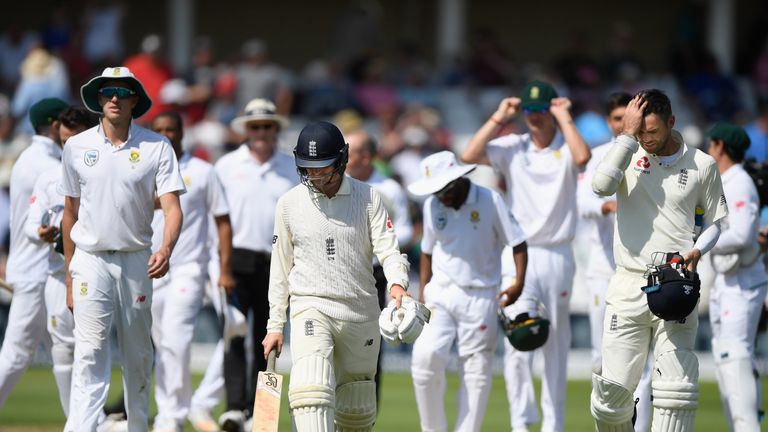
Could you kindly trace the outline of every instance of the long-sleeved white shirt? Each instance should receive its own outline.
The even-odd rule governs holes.
[[[268,332],[282,332],[290,297],[291,313],[295,315],[309,308],[314,308],[334,319],[361,322],[375,319],[380,313],[371,262],[375,255],[381,262],[389,284],[397,283],[407,289],[408,281],[407,269],[403,265],[393,227],[378,193],[366,183],[345,176],[337,194],[332,198],[311,191],[304,185],[295,186],[279,199],[276,207],[269,290],[270,316],[267,326]]]
[[[581,217],[587,219],[589,230],[589,255],[587,267],[584,274],[588,277],[601,278],[609,278],[614,274],[616,266],[613,254],[613,243],[615,219],[615,213],[605,215],[601,212],[603,204],[608,201],[616,201],[615,195],[605,196],[597,195],[592,189],[592,181],[596,168],[607,152],[610,147],[611,142],[592,148],[592,157],[588,163],[583,174],[579,177],[577,191],[578,210]]]

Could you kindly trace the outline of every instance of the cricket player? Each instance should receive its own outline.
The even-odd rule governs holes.
[[[49,247],[36,232],[25,234],[25,227],[31,203],[34,199],[33,190],[38,177],[44,172],[56,167],[60,162],[61,152],[58,115],[69,106],[61,99],[47,98],[36,103],[30,108],[29,117],[35,131],[30,146],[23,151],[15,163],[11,172],[10,191],[11,212],[10,217],[10,243],[6,274],[7,281],[14,289],[5,336],[0,353],[0,408],[4,405],[11,392],[32,360],[38,347],[41,342],[49,349],[51,344],[50,336],[46,330],[45,285],[48,272]],[[44,230],[43,236],[53,236],[56,228],[50,227]]]
[[[526,289],[519,301],[509,308],[509,317],[527,313],[533,318],[542,315],[539,305],[543,305],[551,325],[548,340],[541,349],[545,362],[541,400],[543,415],[542,431],[562,431],[564,426],[567,361],[571,341],[569,307],[575,267],[571,243],[575,235],[577,219],[577,177],[592,155],[589,148],[577,131],[570,113],[571,101],[559,96],[551,85],[540,81],[534,81],[525,86],[520,97],[503,98],[497,110],[472,138],[462,155],[463,162],[490,164],[505,178],[508,205],[527,237],[529,262],[525,281]],[[513,430],[527,430],[528,426],[540,420],[535,401],[532,374],[533,351],[517,351],[505,340],[505,375]],[[520,112],[524,113],[528,132],[521,135],[512,134],[496,137],[498,130]]]
[[[156,432],[176,432],[181,430],[190,411],[192,388],[190,366],[191,346],[195,322],[202,305],[207,277],[209,222],[212,216],[218,233],[219,277],[216,285],[230,292],[235,287],[230,268],[232,230],[229,218],[229,211],[221,184],[212,165],[182,150],[183,126],[181,117],[175,112],[159,113],[152,121],[151,129],[169,140],[177,157],[187,192],[179,198],[184,221],[170,266],[169,272],[163,277],[155,280],[152,308],[153,323],[152,336],[155,347],[155,399],[159,409],[152,428]],[[158,249],[162,243],[164,221],[162,212],[157,210],[152,223],[153,233],[153,249]],[[211,419],[196,419],[196,429],[218,430],[217,424]]]
[[[74,355],[74,321],[71,311],[67,308],[63,250],[59,248],[61,244],[60,222],[64,206],[64,196],[57,190],[61,179],[61,166],[60,162],[38,177],[33,192],[34,200],[30,200],[29,215],[24,226],[27,236],[36,236],[49,245],[48,266],[48,275],[45,286],[45,303],[47,328],[52,341],[51,354],[54,374],[63,411],[68,417],[71,388],[72,367]],[[96,125],[98,119],[83,107],[68,107],[58,116],[59,124],[60,143],[64,145],[69,138]]]
[[[728,216],[721,221],[722,232],[711,253],[712,263],[716,273],[713,289],[710,298],[710,314],[713,332],[712,347],[721,397],[730,429],[736,431],[760,431],[758,415],[761,396],[760,382],[755,364],[755,342],[758,323],[768,287],[768,282],[757,240],[759,228],[760,211],[758,194],[754,183],[741,164],[750,145],[750,138],[741,127],[727,123],[718,123],[709,133],[709,154],[713,157],[722,176],[723,188],[728,205]]]
[[[182,225],[182,215],[178,195],[185,190],[175,153],[165,137],[136,125],[133,121],[149,109],[151,102],[139,80],[125,67],[109,67],[80,88],[84,105],[90,110],[103,115],[98,126],[70,138],[63,152],[61,190],[65,196],[65,207],[62,224],[66,269],[67,303],[73,309],[75,325],[75,350],[69,418],[65,431],[94,431],[100,414],[106,400],[110,375],[109,331],[114,322],[123,362],[123,381],[129,432],[147,431],[153,352],[150,333],[152,324],[151,307],[153,293],[151,280],[164,276]],[[164,215],[163,243],[155,252],[151,252],[152,222],[156,196]]]
[[[492,385],[492,364],[498,335],[497,296],[501,282],[501,253],[505,245],[513,248],[517,279],[503,291],[504,306],[515,302],[523,291],[527,262],[527,250],[524,234],[499,194],[489,189],[472,183],[465,175],[475,169],[475,165],[459,165],[453,152],[444,151],[426,157],[420,164],[421,178],[407,187],[413,196],[429,196],[424,203],[423,234],[421,244],[420,281],[421,299],[433,313],[430,321],[414,344],[411,369],[422,431],[447,431],[448,425],[444,404],[446,385],[446,369],[454,342],[458,350],[460,383],[455,431],[480,431]]]
[[[646,362],[650,343],[654,348],[654,369],[652,385],[653,430],[658,432],[693,431],[698,396],[698,361],[693,349],[698,323],[698,314],[694,303],[683,319],[666,321],[653,313],[642,287],[649,286],[648,267],[655,252],[680,254],[688,271],[694,272],[702,255],[711,250],[720,234],[719,222],[728,212],[717,165],[710,156],[685,144],[680,134],[673,130],[675,120],[669,99],[658,89],[640,91],[628,104],[624,116],[622,130],[598,166],[592,181],[593,191],[602,196],[616,194],[617,205],[614,253],[617,269],[607,290],[601,374],[593,374],[591,409],[598,431],[632,431],[633,395]],[[694,241],[696,207],[704,210],[701,235]],[[660,283],[657,296],[683,296],[679,291],[666,292]],[[673,307],[684,303],[679,300],[668,304]]]
[[[286,310],[290,302],[292,370],[288,396],[294,429],[303,432],[339,430],[371,431],[376,418],[377,408],[374,378],[380,345],[378,318],[380,313],[371,263],[374,256],[378,257],[387,278],[389,294],[399,308],[408,286],[408,262],[400,253],[394,231],[379,194],[369,185],[344,175],[348,154],[348,148],[340,131],[332,123],[316,122],[303,127],[294,150],[296,165],[301,174],[302,184],[293,188],[279,199],[276,210],[269,294],[270,311],[266,337],[263,341],[264,353],[282,349]]]
[[[589,259],[585,273],[586,281],[590,294],[589,313],[592,347],[592,371],[599,374],[602,366],[602,338],[605,313],[605,297],[609,282],[616,270],[613,249],[616,203],[615,195],[601,197],[592,191],[592,181],[596,168],[610,148],[611,141],[591,149],[592,157],[578,183],[578,199],[579,213],[587,221],[590,231]],[[650,402],[652,361],[650,357],[635,394],[637,402],[637,414],[634,426],[636,432],[646,432],[650,425]],[[614,136],[618,136],[622,130],[624,112],[632,96],[626,93],[612,93],[609,98],[606,108],[606,121]]]
[[[232,130],[246,137],[246,141],[236,150],[220,158],[214,168],[222,182],[229,207],[233,233],[232,273],[235,279],[235,288],[228,296],[228,302],[235,307],[245,316],[252,312],[253,361],[254,367],[248,380],[244,337],[234,337],[224,355],[224,372],[227,408],[218,420],[224,431],[238,431],[252,414],[258,372],[266,370],[266,361],[259,341],[264,339],[269,315],[268,290],[275,206],[279,197],[299,183],[296,167],[290,156],[277,150],[279,132],[289,125],[288,119],[276,113],[275,103],[264,99],[254,99],[245,106],[244,113],[231,122]]]

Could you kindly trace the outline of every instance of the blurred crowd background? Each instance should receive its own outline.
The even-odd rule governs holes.
[[[185,122],[185,148],[211,163],[243,142],[228,126],[251,98],[270,98],[292,121],[290,129],[281,132],[281,148],[290,152],[298,132],[308,120],[323,119],[333,121],[346,133],[363,127],[377,139],[379,148],[378,168],[406,184],[413,180],[422,157],[443,149],[459,151],[505,96],[516,95],[527,81],[540,78],[553,84],[560,95],[571,98],[578,128],[590,146],[599,145],[611,139],[602,108],[609,92],[633,92],[650,87],[662,88],[671,98],[678,128],[690,145],[703,146],[708,128],[716,121],[727,120],[747,126],[753,142],[752,157],[768,159],[768,3],[757,0],[651,0],[641,3],[598,1],[570,2],[499,2],[488,0],[351,0],[260,2],[187,0],[145,1],[78,0],[4,3],[0,21],[0,245],[8,251],[8,181],[14,160],[30,141],[32,131],[26,115],[30,106],[42,97],[58,97],[80,105],[79,87],[107,66],[127,65],[143,83],[155,105],[139,122],[146,125],[160,111],[181,111]],[[493,172],[477,170],[481,181],[498,186]],[[402,247],[418,257],[418,234],[413,244]],[[576,315],[586,313],[586,301],[572,309]],[[510,131],[522,131],[522,122],[509,125]],[[590,343],[575,335],[574,345]],[[414,201],[414,219],[418,221],[418,202]]]

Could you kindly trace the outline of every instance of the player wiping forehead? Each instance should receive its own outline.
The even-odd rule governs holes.
[[[622,130],[599,165],[592,181],[593,190],[600,195],[617,194],[617,215],[614,248],[617,270],[608,288],[603,345],[603,358],[601,374],[593,374],[592,411],[598,430],[632,431],[633,395],[646,361],[649,344],[654,343],[655,371],[652,384],[653,430],[661,432],[692,430],[698,398],[698,361],[693,351],[698,322],[695,302],[684,302],[689,308],[673,310],[685,304],[680,300],[662,303],[670,309],[659,311],[657,302],[648,300],[660,296],[682,297],[688,294],[676,283],[668,292],[660,282],[657,289],[645,292],[640,288],[650,285],[645,273],[654,252],[682,252],[688,271],[694,272],[700,257],[712,248],[720,233],[718,221],[728,214],[720,177],[712,157],[683,143],[681,135],[672,129],[675,123],[669,100],[660,90],[646,90],[635,96],[629,103],[625,112]],[[704,209],[703,231],[694,243],[694,221],[697,207]],[[675,318],[667,321],[656,314]]]

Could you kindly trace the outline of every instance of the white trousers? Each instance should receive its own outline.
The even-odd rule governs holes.
[[[40,343],[44,344],[46,349],[50,349],[51,343],[46,327],[46,313],[44,297],[45,289],[45,282],[20,282],[12,284],[14,291],[12,298],[4,340],[0,352],[0,408],[4,405],[11,392],[20,379],[23,373],[32,361],[35,353]]]
[[[591,353],[592,357],[593,372],[599,372],[602,367],[602,346],[603,328],[605,319],[606,295],[609,284],[610,277],[587,277],[586,282],[590,291],[589,313],[592,347]],[[653,358],[649,356],[642,376],[634,395],[637,402],[636,406],[637,412],[634,428],[636,432],[643,432],[648,431],[650,424],[651,402],[651,381],[653,366]]]
[[[152,337],[155,347],[155,395],[158,411],[155,421],[155,426],[175,424],[182,427],[190,409],[192,389],[190,365],[191,349],[195,322],[201,307],[204,294],[206,275],[200,264],[192,262],[173,266],[163,278],[154,281],[154,290],[152,306]]]
[[[654,361],[661,355],[673,351],[693,351],[698,325],[698,313],[696,309],[683,322],[665,321],[653,315],[648,307],[645,293],[640,288],[648,283],[641,273],[634,273],[619,269],[611,280],[607,294],[603,338],[601,376],[617,382],[632,392],[644,402],[650,398],[637,391],[639,383],[650,363],[648,356],[652,346]],[[643,407],[638,404],[638,419],[641,425],[644,420]],[[636,424],[636,430],[640,430],[640,424]]]
[[[471,289],[452,285],[442,286],[430,282],[424,289],[425,303],[432,313],[430,321],[425,327],[413,347],[411,369],[422,431],[447,431],[448,425],[444,403],[446,388],[446,368],[451,356],[451,348],[456,341],[459,360],[459,371],[460,383],[457,398],[457,417],[455,430],[469,432],[481,430],[492,382],[492,362],[498,335],[497,303],[496,299],[497,287]]]
[[[191,402],[191,410],[212,411],[225,397],[223,369],[224,353],[224,343],[222,338],[218,342],[210,359],[203,378],[194,393]],[[209,281],[206,285],[205,292],[218,316],[222,318],[224,311],[218,282],[220,271],[220,264],[218,259],[212,259],[209,263],[208,267]]]
[[[54,375],[57,384],[60,400],[65,416],[68,416],[70,399],[75,345],[74,328],[74,318],[72,313],[66,306],[66,294],[65,275],[63,271],[49,276],[45,288],[45,301],[47,313],[47,327],[52,343],[51,349]]]
[[[504,373],[509,403],[512,429],[526,430],[529,425],[539,422],[539,414],[535,401],[532,370],[534,352],[540,351],[544,359],[541,402],[543,414],[542,432],[563,431],[564,427],[566,383],[567,379],[567,360],[571,342],[569,306],[575,269],[575,263],[570,245],[550,247],[528,246],[528,265],[523,293],[516,303],[507,307],[506,313],[513,320],[518,313],[527,312],[532,316],[544,315],[551,322],[548,340],[539,350],[527,352],[516,351],[505,338]]]
[[[75,354],[70,412],[65,431],[91,432],[95,430],[107,396],[110,377],[110,360],[109,333],[113,321],[116,329],[118,346],[122,355],[123,384],[129,432],[147,431],[153,351],[150,333],[152,324],[151,308],[152,298],[152,283],[147,276],[149,249],[133,252],[86,252],[76,248],[70,264],[74,305],[75,337]]]
[[[766,281],[756,282],[754,275],[749,275],[749,270],[741,270],[728,275],[716,274],[709,304],[709,310],[713,336],[713,351],[716,350],[718,340],[727,341],[739,351],[748,353],[751,368],[755,370],[755,340],[758,324],[768,288]],[[734,424],[733,411],[740,415],[749,416],[751,412],[757,413],[758,406],[735,406],[743,403],[741,399],[747,393],[746,388],[753,387],[749,392],[758,404],[762,394],[760,380],[750,373],[724,376],[721,370],[719,352],[713,352],[718,368],[717,379],[727,421],[732,430],[746,429],[754,427],[753,418],[748,424],[744,423]],[[761,260],[757,265],[763,265]],[[723,382],[726,380],[738,382]],[[758,274],[763,275],[761,269]]]

